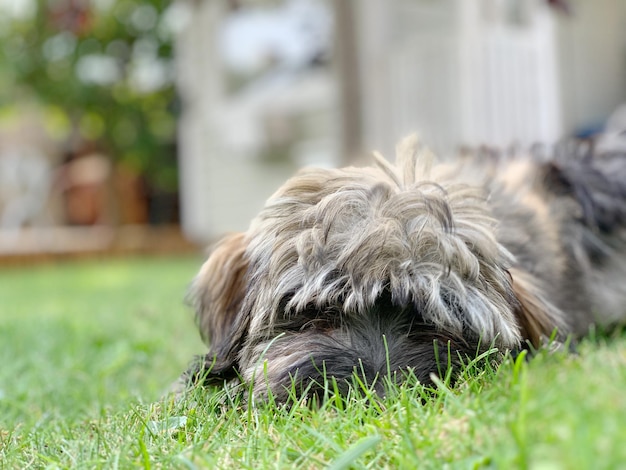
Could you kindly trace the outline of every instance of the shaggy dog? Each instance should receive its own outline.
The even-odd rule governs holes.
[[[322,393],[326,378],[332,377],[340,391],[345,391],[355,372],[371,383],[391,372],[398,381],[408,369],[426,385],[441,371],[441,363],[457,371],[462,363],[493,347],[502,352],[531,346],[540,347],[547,337],[582,336],[592,324],[618,321],[626,314],[626,163],[619,155],[592,156],[564,155],[542,163],[532,159],[465,159],[452,164],[435,164],[431,153],[412,136],[399,143],[395,166],[377,154],[375,168],[305,169],[289,180],[270,198],[247,232],[229,235],[218,242],[194,282],[191,294],[199,329],[210,350],[181,378],[183,383],[241,382],[251,385],[254,396],[264,398],[270,391],[277,400],[286,400],[290,390],[313,395]]]

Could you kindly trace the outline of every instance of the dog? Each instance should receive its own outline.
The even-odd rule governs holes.
[[[333,169],[305,169],[286,182],[269,200],[246,232],[227,235],[216,244],[193,283],[190,296],[201,336],[210,349],[181,377],[179,385],[235,383],[250,385],[253,397],[287,401],[294,393],[322,396],[330,378],[339,392],[348,390],[355,372],[369,383],[381,383],[380,377],[391,375],[399,382],[408,370],[424,385],[442,374],[442,363],[457,373],[467,361],[493,348],[501,352],[540,347],[550,338],[556,341],[584,335],[593,324],[605,324],[623,320],[626,310],[626,161],[622,155],[594,156],[563,152],[547,161],[529,158],[465,158],[458,161],[437,163],[432,153],[412,135],[398,144],[395,165],[375,153],[375,167]]]

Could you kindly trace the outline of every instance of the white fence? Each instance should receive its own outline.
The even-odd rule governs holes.
[[[382,16],[376,11],[382,7],[380,0],[373,0],[361,14],[363,42],[376,41],[376,47],[363,47],[361,60],[364,69],[366,133],[374,145],[382,145],[388,151],[396,140],[404,134],[417,130],[437,151],[450,152],[461,144],[476,145],[485,144],[501,146],[554,140],[562,135],[557,56],[556,20],[554,14],[534,0],[520,0],[513,5],[505,1],[427,0],[398,0],[387,7],[392,11]]]

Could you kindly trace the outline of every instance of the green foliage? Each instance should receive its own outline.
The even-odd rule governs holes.
[[[168,190],[175,189],[177,182],[175,155],[175,131],[176,103],[173,83],[172,48],[173,34],[167,23],[168,2],[156,0],[83,1],[79,0],[33,0],[33,14],[3,20],[0,27],[0,84],[4,85],[0,95],[5,104],[10,100],[17,107],[20,100],[35,98],[45,106],[47,118],[58,137],[71,138],[75,132],[84,140],[98,142],[114,157],[146,175],[154,186]]]

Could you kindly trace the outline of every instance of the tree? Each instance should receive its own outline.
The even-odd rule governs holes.
[[[9,20],[5,17],[0,29],[0,83],[3,87],[0,98],[6,106],[9,99],[14,107],[23,99],[35,98],[44,105],[48,117],[68,140],[76,136],[85,141],[96,142],[112,157],[145,176],[151,187],[172,192],[177,186],[175,150],[175,120],[177,112],[173,78],[172,53],[172,7],[169,2],[154,0],[31,0],[29,12]]]

